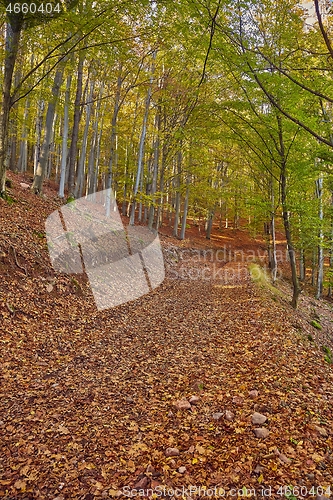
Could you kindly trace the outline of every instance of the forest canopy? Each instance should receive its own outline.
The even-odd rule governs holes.
[[[0,124],[0,193],[6,198],[6,169],[31,174],[31,190],[41,196],[45,179],[56,181],[59,198],[72,200],[103,189],[112,189],[124,215],[130,216],[130,223],[144,222],[156,230],[166,221],[173,224],[174,235],[185,239],[187,219],[206,218],[206,235],[209,239],[214,216],[239,228],[240,220],[247,220],[252,231],[265,230],[273,279],[276,279],[275,225],[283,226],[287,243],[294,291],[293,302],[296,306],[307,264],[311,262],[318,298],[326,284],[331,295],[332,268],[333,144],[332,126],[333,84],[332,8],[329,3],[317,0],[304,4],[293,0],[231,1],[218,0],[128,1],[53,0],[45,3],[1,0],[1,71],[2,101]],[[325,257],[328,265],[324,276]]]

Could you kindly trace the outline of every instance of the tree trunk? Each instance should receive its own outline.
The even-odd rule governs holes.
[[[176,164],[177,170],[175,188],[175,211],[174,222],[173,235],[174,237],[178,237],[178,230],[180,211],[180,193],[181,177],[181,173],[182,155],[181,151],[178,151],[177,156],[177,166]]]
[[[94,88],[94,82],[91,80],[90,85],[89,93],[87,97],[88,103],[86,106],[86,118],[84,131],[82,141],[79,162],[78,166],[77,179],[75,190],[75,198],[79,198],[82,197],[83,189],[84,185],[86,152],[91,113],[93,92]]]
[[[333,279],[333,219],[331,222],[331,242],[329,252],[329,257],[330,273],[329,282],[328,293],[328,297],[332,297]],[[331,206],[333,209],[333,190],[331,190]]]
[[[68,146],[67,146],[69,126],[69,118],[68,113],[70,96],[71,78],[71,74],[67,78],[66,91],[65,95],[64,112],[63,128],[62,139],[62,143],[61,166],[61,173],[60,177],[59,190],[58,194],[60,198],[64,198],[64,191],[66,176],[67,158]]]
[[[133,199],[131,209],[130,221],[130,225],[134,225],[136,204],[136,198],[141,178],[141,173],[143,161],[145,141],[146,136],[148,116],[151,98],[152,92],[152,86],[155,68],[156,51],[154,51],[153,56],[153,61],[152,70],[145,106],[145,110],[140,139],[139,145],[138,162],[136,177],[135,185],[133,191]]]
[[[160,107],[159,105],[155,121],[156,131],[156,137],[153,148],[154,152],[153,163],[153,175],[151,189],[150,193],[152,197],[152,201],[149,208],[148,228],[152,230],[154,220],[155,210],[154,204],[155,202],[155,195],[157,188],[157,182],[159,162],[160,150],[160,128],[161,124],[160,113]]]
[[[281,193],[283,216],[283,220],[285,232],[286,239],[288,247],[288,252],[290,263],[292,278],[293,289],[292,306],[295,310],[297,307],[298,299],[301,291],[298,280],[297,273],[296,257],[292,241],[291,230],[288,210],[287,207],[286,196],[287,192],[285,171],[285,167],[283,165],[281,175]]]
[[[32,187],[33,192],[36,194],[40,193],[42,190],[42,186],[44,178],[46,174],[48,164],[49,150],[50,145],[52,137],[53,125],[55,114],[56,101],[57,101],[59,93],[63,75],[63,68],[59,68],[56,72],[53,85],[52,92],[52,100],[49,102],[46,116],[45,133],[39,161],[35,175]]]
[[[34,175],[36,174],[38,165],[39,164],[41,149],[41,140],[43,124],[43,115],[45,104],[43,100],[38,102],[38,109],[36,123],[36,143],[34,147]]]
[[[2,88],[2,98],[0,118],[0,196],[5,196],[5,190],[6,170],[8,167],[8,137],[9,117],[11,105],[11,88],[14,68],[16,60],[22,27],[23,25],[23,15],[20,19],[17,15],[14,21],[6,24],[5,56],[4,65],[4,72]]]
[[[17,166],[17,170],[20,172],[25,172],[27,169],[28,152],[27,137],[27,122],[28,114],[30,106],[30,102],[27,98],[25,105],[23,122],[22,131],[22,138],[20,142],[20,152],[18,161]]]
[[[270,180],[271,196],[271,228],[272,246],[271,244],[272,250],[272,256],[271,267],[272,279],[273,283],[275,283],[277,276],[277,268],[276,245],[275,222],[275,204],[274,189],[273,178],[272,175]]]
[[[164,177],[166,165],[167,149],[165,145],[163,145],[162,150],[161,169],[159,185],[159,190],[161,194],[157,211],[156,222],[156,230],[157,230],[162,226],[163,222],[163,217],[164,195]]]
[[[206,239],[209,239],[210,241],[212,228],[213,224],[213,220],[215,211],[215,207],[212,212],[211,210],[209,213],[209,215],[207,220],[206,235]]]
[[[117,84],[113,114],[111,124],[110,150],[110,157],[107,176],[106,181],[106,189],[110,190],[112,185],[112,181],[113,167],[115,159],[115,154],[117,131],[117,120],[120,107],[120,96],[122,83],[123,81],[121,73],[122,73],[122,65],[120,64],[119,66]],[[107,196],[106,205],[106,216],[110,216],[111,197],[109,192]]]
[[[185,238],[186,225],[188,209],[189,197],[189,192],[190,176],[188,175],[186,184],[187,184],[186,190],[186,194],[184,204],[184,208],[182,222],[180,237],[180,240],[186,239]]]
[[[323,237],[324,239],[322,223],[323,225],[323,207],[322,198],[323,182],[323,178],[321,175],[316,182],[316,187],[317,197],[319,201],[319,222],[320,226],[319,233],[318,258],[318,267],[317,284],[316,299],[320,299],[322,294],[323,287],[324,271],[324,260]]]
[[[69,168],[68,187],[68,191],[69,197],[74,197],[75,177],[75,170],[77,155],[77,149],[79,129],[79,124],[81,115],[80,110],[82,91],[83,80],[83,76],[84,56],[83,51],[80,51],[79,56],[78,68],[77,73],[77,83],[75,100],[74,107],[73,125],[71,138],[71,142],[69,154]]]

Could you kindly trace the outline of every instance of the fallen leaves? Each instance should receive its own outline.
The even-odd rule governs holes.
[[[163,484],[178,487],[184,484],[220,484],[225,488],[263,485],[296,484],[301,480],[307,485],[332,481],[332,369],[322,362],[321,354],[295,334],[283,305],[270,302],[255,289],[244,266],[238,275],[237,263],[228,263],[228,271],[234,271],[234,282],[221,287],[221,283],[166,280],[159,289],[132,303],[97,313],[85,277],[78,277],[81,294],[69,276],[57,275],[54,282],[42,240],[28,236],[26,243],[19,246],[19,263],[27,267],[28,277],[14,265],[6,269],[0,285],[2,295],[0,312],[5,333],[0,338],[2,362],[0,411],[1,416],[0,497],[30,494],[38,498],[78,499],[100,497],[119,498],[123,486],[144,489]],[[6,223],[9,232],[15,234],[16,215],[8,211]],[[38,231],[42,230],[43,217],[35,222],[35,215],[26,222]],[[51,212],[54,207],[37,198],[38,209]]]
[[[180,453],[179,449],[175,448],[172,448],[170,447],[166,449],[165,454],[166,457],[171,457],[178,456]]]

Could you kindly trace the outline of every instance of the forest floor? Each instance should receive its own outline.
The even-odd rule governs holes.
[[[264,241],[250,237],[246,231],[215,230],[209,242],[193,228],[183,243],[171,237],[163,226],[160,238],[164,250],[167,276],[161,286],[137,300],[108,310],[97,311],[86,276],[57,274],[52,269],[48,257],[44,226],[46,217],[60,204],[51,188],[45,188],[45,197],[38,197],[19,185],[24,178],[8,173],[14,185],[8,190],[13,204],[0,200],[0,313],[1,317],[0,454],[0,498],[66,500],[147,496],[151,498],[182,496],[185,500],[214,496],[218,498],[251,496],[294,499],[304,497],[330,496],[329,486],[333,490],[333,375],[329,348],[324,352],[321,346],[330,344],[333,318],[331,304],[303,293],[299,313],[290,308],[288,280],[279,279],[279,288],[272,287],[257,271],[259,263],[264,264]],[[248,266],[250,253],[256,255],[256,265]],[[312,319],[323,325],[321,331],[310,324]]]

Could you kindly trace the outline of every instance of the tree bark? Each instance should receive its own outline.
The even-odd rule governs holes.
[[[52,98],[48,105],[47,113],[46,116],[45,133],[39,161],[32,186],[32,190],[36,195],[42,191],[42,187],[43,181],[47,171],[49,152],[50,143],[51,143],[56,104],[58,98],[63,75],[63,68],[59,68],[56,72],[53,85],[52,92]]]
[[[324,271],[324,259],[323,238],[324,238],[322,225],[323,223],[323,207],[322,198],[323,182],[323,178],[321,175],[316,182],[316,187],[317,197],[319,201],[319,222],[320,226],[319,231],[318,259],[318,267],[317,282],[316,299],[320,299],[322,294],[323,287]]]
[[[188,174],[186,184],[186,192],[184,204],[184,209],[183,213],[181,231],[180,236],[180,240],[186,239],[185,238],[186,226],[188,209],[189,199],[189,189],[190,181],[190,177]]]
[[[84,56],[83,51],[80,51],[79,56],[78,68],[77,73],[77,83],[75,100],[74,107],[73,125],[71,137],[71,142],[69,154],[69,168],[68,187],[68,191],[69,197],[74,197],[75,177],[75,169],[77,157],[77,149],[79,129],[80,116],[81,116],[80,110],[82,93],[83,77]]]
[[[152,230],[154,220],[155,210],[154,204],[155,202],[155,195],[157,188],[157,181],[159,164],[160,150],[160,127],[161,123],[160,114],[160,105],[157,111],[155,122],[156,130],[156,134],[157,134],[155,139],[153,148],[154,152],[153,163],[153,173],[151,189],[150,193],[152,197],[152,202],[149,207],[148,228]]]
[[[287,207],[287,200],[286,202],[287,192],[286,181],[285,168],[283,168],[281,174],[281,195],[283,215],[283,220],[285,232],[286,239],[288,248],[288,252],[290,263],[292,278],[293,289],[292,306],[295,310],[297,307],[298,299],[301,292],[299,285],[297,274],[297,269],[295,251],[293,245],[291,233],[291,229],[289,215]]]
[[[17,170],[20,172],[25,172],[27,169],[28,152],[27,137],[27,120],[30,106],[30,102],[27,98],[25,105],[23,122],[22,129],[22,138],[20,142],[20,151],[18,160],[17,165]]]
[[[156,51],[154,51],[153,56],[152,73],[151,71],[150,83],[148,89],[145,106],[145,110],[140,139],[139,145],[138,162],[136,177],[135,185],[133,191],[133,199],[131,208],[130,221],[130,225],[134,225],[136,204],[136,198],[141,178],[141,173],[143,161],[145,141],[146,136],[148,116],[151,98],[152,92],[152,86],[155,68]]]
[[[65,95],[64,112],[63,126],[62,141],[61,169],[60,181],[59,186],[59,190],[58,194],[60,198],[64,198],[64,191],[66,176],[67,158],[68,146],[67,146],[69,126],[69,118],[68,114],[69,106],[70,95],[71,79],[71,74],[67,78],[66,91]]]
[[[122,65],[120,64],[119,66],[114,106],[111,124],[110,150],[110,157],[107,176],[106,181],[106,189],[110,190],[112,186],[112,182],[113,168],[115,160],[115,153],[117,133],[117,120],[120,107],[121,86],[123,81],[122,76]],[[108,192],[106,203],[106,217],[110,216],[110,211],[111,199],[110,192]]]
[[[175,211],[174,222],[173,235],[174,237],[178,237],[178,230],[180,211],[180,194],[181,176],[182,154],[181,150],[179,150],[177,154],[177,159],[176,168],[177,168],[175,187]],[[181,149],[181,144],[180,147]]]
[[[90,85],[89,93],[87,97],[88,103],[86,106],[86,118],[81,147],[79,162],[78,166],[77,179],[75,190],[75,198],[79,198],[82,197],[83,189],[84,186],[85,168],[86,153],[88,136],[89,129],[92,104],[91,101],[92,101],[94,86],[94,82],[91,80]]]
[[[23,17],[16,16],[11,23],[7,22],[6,27],[5,53],[4,68],[0,122],[0,196],[5,196],[6,169],[8,168],[8,139],[9,117],[11,105],[11,88],[14,68],[16,60],[23,22]]]

